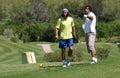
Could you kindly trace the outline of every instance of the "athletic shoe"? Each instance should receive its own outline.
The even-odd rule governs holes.
[[[63,65],[62,67],[65,68],[63,67],[67,67],[67,65]]]
[[[95,62],[92,60],[90,64],[94,64]]]
[[[91,63],[92,64],[97,63],[97,58],[93,57]]]
[[[69,66],[70,66],[70,58],[66,58],[66,65]]]
[[[67,63],[67,67],[68,66],[72,65],[69,63],[71,62]]]
[[[97,63],[97,58],[93,57],[92,60],[94,60],[95,63]]]
[[[67,67],[67,63],[66,60],[63,60],[63,66],[61,67]]]

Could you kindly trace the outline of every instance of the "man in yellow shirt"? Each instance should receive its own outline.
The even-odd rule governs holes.
[[[62,16],[61,14],[62,17],[58,19],[58,21],[56,27],[56,36],[55,36],[57,39],[60,38],[59,44],[59,48],[61,48],[61,55],[63,63],[63,67],[71,66],[70,65],[70,58],[72,54],[73,50],[73,43],[74,45],[73,40],[73,35],[76,39],[76,32],[74,24],[74,22],[73,18],[69,16],[69,13],[67,8],[63,8],[62,11]],[[69,50],[68,53],[68,57],[66,59],[65,50],[68,46]],[[58,33],[59,31],[60,35],[59,37]]]

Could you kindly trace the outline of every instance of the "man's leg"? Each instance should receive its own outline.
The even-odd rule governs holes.
[[[61,54],[62,60],[65,60],[66,55],[65,54],[65,48],[62,48],[61,50]]]
[[[91,50],[91,55],[92,57],[91,64],[97,63],[96,51],[95,50]]]
[[[70,59],[72,55],[73,51],[73,46],[74,42],[73,44],[73,38],[71,38],[67,40],[67,45],[69,48],[68,53],[68,57],[66,58],[67,66],[70,66]]]
[[[67,64],[65,57],[66,59],[65,48],[62,48],[61,51],[61,56],[63,64],[63,67],[67,67],[66,63]]]
[[[91,55],[92,57],[96,57],[96,50],[91,50]]]
[[[73,53],[73,46],[70,46],[69,49],[68,53],[68,57],[66,58],[67,66],[70,66],[70,59]]]
[[[95,40],[96,34],[92,33],[89,33],[89,35],[87,35],[87,44],[88,50],[91,54],[92,58],[92,63],[91,61],[92,64],[96,62],[97,62],[96,53],[96,51],[94,47]]]
[[[94,48],[96,34],[90,34],[88,42],[89,47],[91,54],[91,56],[96,58],[96,53],[95,46]]]
[[[63,67],[66,67],[66,60],[65,57],[66,59],[66,55],[65,51],[67,47],[66,40],[62,39],[60,39],[59,44],[59,48],[61,48],[61,57],[63,65]]]
[[[71,57],[73,52],[73,46],[70,46],[69,49],[68,53],[68,57]]]

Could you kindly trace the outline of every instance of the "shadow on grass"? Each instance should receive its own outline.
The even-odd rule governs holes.
[[[81,66],[87,66],[91,64],[87,62],[83,62],[85,63],[71,63],[71,65],[67,67],[71,67],[74,66],[72,67]],[[56,68],[59,67],[57,68],[62,67],[63,69],[62,65],[51,65],[47,67],[51,68],[55,68],[54,67]]]

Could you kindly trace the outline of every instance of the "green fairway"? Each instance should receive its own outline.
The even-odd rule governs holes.
[[[0,38],[0,78],[120,78],[120,74],[119,76],[120,70],[120,53],[118,48],[116,44],[108,43],[96,43],[96,47],[105,47],[110,49],[110,54],[107,60],[102,60],[104,61],[97,60],[100,61],[96,64],[91,65],[90,62],[90,55],[86,52],[86,48],[85,43],[78,43],[75,45],[75,49],[78,51],[82,51],[84,59],[80,62],[72,62],[71,66],[66,68],[62,68],[61,66],[61,62],[47,62],[43,61],[43,58],[44,54],[45,54],[40,46],[37,46],[37,44],[39,44],[48,43],[46,42],[26,43],[25,44],[21,43],[13,43],[7,40]],[[28,52],[26,51],[31,51],[35,52],[36,57],[37,61],[37,63],[35,64],[22,64],[22,60],[21,55],[22,52]],[[58,50],[59,50],[58,45],[58,43],[50,43],[48,44],[52,44],[51,47],[53,51]],[[40,64],[42,63],[44,67],[42,68],[39,67],[39,63]]]

